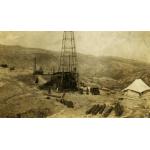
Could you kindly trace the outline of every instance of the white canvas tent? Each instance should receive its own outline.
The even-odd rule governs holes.
[[[123,89],[124,94],[128,96],[133,96],[133,97],[137,96],[137,97],[145,95],[149,95],[150,97],[150,87],[145,83],[144,82],[144,81],[140,79],[136,79],[133,83],[130,84],[127,88]]]

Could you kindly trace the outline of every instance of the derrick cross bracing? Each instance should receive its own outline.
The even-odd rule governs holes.
[[[76,46],[75,43],[74,32],[72,31],[64,31],[63,35],[62,46],[61,52],[60,56],[59,69],[57,73],[55,73],[58,79],[57,87],[58,87],[63,90],[65,89],[70,90],[76,90],[78,86],[78,77],[77,60]]]
[[[62,47],[60,59],[59,72],[77,72],[77,56],[75,44],[74,33],[73,31],[65,31],[63,34]]]

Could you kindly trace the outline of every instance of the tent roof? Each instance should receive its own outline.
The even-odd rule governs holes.
[[[150,90],[150,87],[146,84],[145,84],[143,80],[139,79],[136,79],[135,81],[126,88],[122,91],[124,91],[131,90],[136,92],[141,93],[145,91]]]

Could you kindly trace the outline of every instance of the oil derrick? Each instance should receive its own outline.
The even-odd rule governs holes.
[[[62,47],[60,59],[59,72],[77,72],[77,58],[76,49],[75,45],[74,32],[70,31],[65,31],[63,34]]]
[[[74,36],[74,32],[72,31],[64,31],[63,35],[62,46],[60,58],[59,70],[58,71],[61,75],[61,79],[59,83],[59,87],[62,89],[74,90],[77,89],[78,83],[78,78],[77,61],[77,56],[75,42]]]
[[[74,36],[74,32],[70,31],[65,31],[63,34],[62,46],[60,55],[60,59],[59,63],[58,70],[57,72],[53,71],[52,70],[51,78],[48,82],[40,88],[47,89],[50,87],[59,91],[74,91],[78,89],[78,78],[79,76],[77,66],[77,56],[75,42]]]
[[[69,90],[67,91],[72,91],[77,90],[78,84],[78,80],[77,63],[77,56],[76,49],[75,45],[74,32],[70,31],[65,31],[63,34],[62,47],[61,51],[59,64],[58,71],[53,73],[51,77],[51,80],[49,85],[53,87],[54,89],[58,89],[60,91]]]

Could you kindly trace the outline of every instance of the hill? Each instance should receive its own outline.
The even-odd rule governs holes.
[[[127,59],[116,57],[97,57],[88,55],[78,54],[78,63],[81,81],[88,85],[94,84],[102,86],[109,88],[114,89],[114,88],[121,89],[125,87],[129,84],[135,79],[138,78],[142,78],[149,86],[150,84],[150,68],[150,64],[134,60]],[[56,52],[51,50],[47,50],[36,48],[29,48],[18,46],[14,46],[0,45],[0,64],[4,64],[5,63],[9,65],[10,66],[15,66],[15,67],[24,69],[29,71],[32,72],[33,63],[33,59],[36,55],[37,59],[37,62],[38,66],[42,66],[45,72],[50,72],[54,67],[56,71],[57,70],[59,62],[59,52]]]

